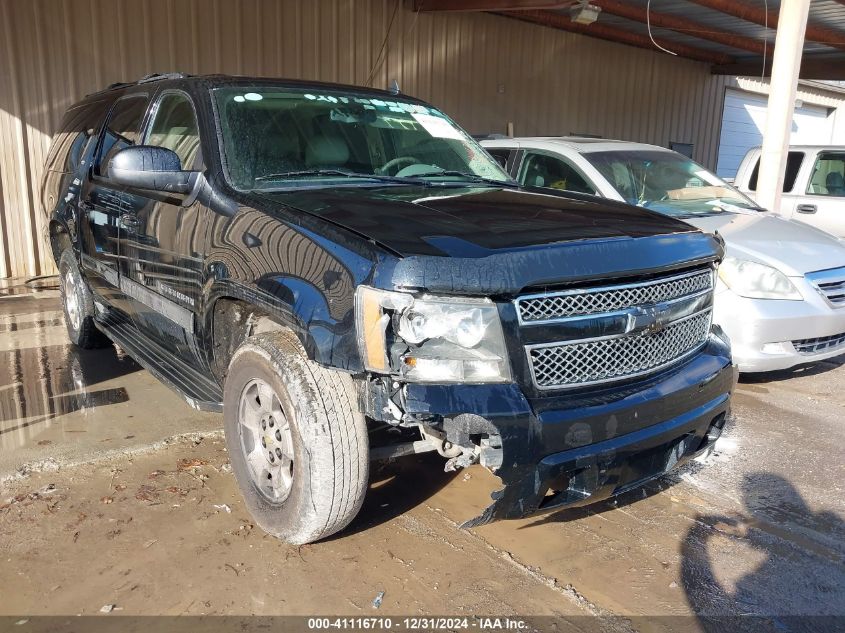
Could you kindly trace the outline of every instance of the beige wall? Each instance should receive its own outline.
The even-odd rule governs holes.
[[[36,192],[51,133],[66,107],[85,94],[115,81],[133,80],[153,71],[215,72],[305,78],[360,84],[367,82],[398,0],[0,0],[0,277],[42,274],[54,271],[47,248],[41,239],[44,223]],[[697,160],[715,167],[725,77],[712,77],[704,64],[486,14],[414,14],[404,1],[398,9],[382,63],[374,74],[373,85],[384,88],[395,77],[404,92],[434,102],[472,132],[504,132],[510,120],[518,135],[585,133],[665,145],[672,141],[694,143]]]

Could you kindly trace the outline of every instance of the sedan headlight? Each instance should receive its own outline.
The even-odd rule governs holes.
[[[406,381],[432,383],[464,382],[469,383],[499,383],[512,381],[502,328],[495,304],[490,299],[423,296],[418,298],[406,293],[392,292],[361,286],[356,293],[356,318],[362,357],[367,370],[378,373],[398,375]]]
[[[767,299],[802,300],[801,294],[785,274],[772,267],[752,261],[726,257],[719,267],[719,277],[731,290],[740,296],[748,298]]]

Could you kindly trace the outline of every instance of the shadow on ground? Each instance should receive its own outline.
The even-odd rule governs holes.
[[[444,459],[435,452],[411,457],[405,457],[389,462],[375,462],[371,464],[369,487],[362,509],[350,526],[343,531],[338,537],[343,538],[351,534],[361,532],[391,520],[413,509],[432,497],[454,479],[457,473],[443,471]]]
[[[739,383],[744,384],[777,383],[792,379],[798,377],[808,377],[823,374],[845,365],[845,355],[841,355],[827,360],[809,364],[802,365],[785,370],[748,374],[746,373],[740,374]]]
[[[741,631],[833,632],[845,630],[845,526],[840,517],[831,512],[813,512],[793,485],[783,477],[764,472],[746,474],[742,484],[743,511],[737,514],[697,515],[681,545],[682,567],[682,583],[688,601],[699,619],[702,629],[708,632]],[[739,577],[731,578],[731,561],[750,548],[756,550],[762,562],[752,570]]]

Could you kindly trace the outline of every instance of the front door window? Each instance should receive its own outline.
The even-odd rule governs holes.
[[[181,93],[170,93],[164,95],[161,99],[156,110],[155,116],[146,139],[146,145],[165,147],[175,152],[179,156],[183,170],[190,170],[194,169],[200,143],[197,120],[192,104],[188,97]]]
[[[807,192],[809,194],[836,197],[845,197],[845,152],[824,152],[819,155],[814,166]]]
[[[574,167],[564,160],[545,154],[528,152],[525,156],[518,179],[520,184],[531,187],[542,187],[595,195],[596,190]]]

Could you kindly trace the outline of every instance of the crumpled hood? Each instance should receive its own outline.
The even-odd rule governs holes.
[[[707,217],[689,219],[685,220],[707,232],[718,232],[725,240],[726,254],[740,259],[748,259],[772,266],[789,276],[802,276],[808,272],[841,267],[845,266],[845,244],[832,235],[801,222],[785,219],[771,213],[756,212],[752,214],[724,213]]]
[[[260,193],[262,198],[324,219],[375,241],[404,256],[421,255],[463,257],[484,257],[494,253],[557,243],[596,239],[635,238],[692,232],[693,228],[677,220],[618,202],[589,197],[568,197],[518,190],[475,187],[391,187],[339,187],[331,189],[306,189]]]

